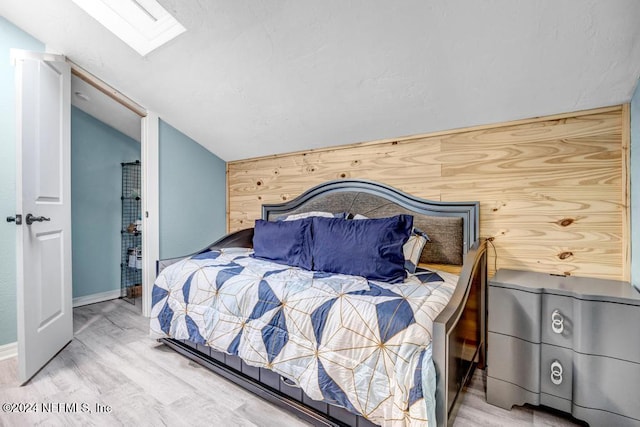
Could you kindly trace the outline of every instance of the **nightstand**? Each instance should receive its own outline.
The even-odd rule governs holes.
[[[627,282],[587,278],[569,277],[513,270],[500,270],[488,283],[488,335],[487,402],[506,409],[526,403],[548,406],[571,414],[576,418],[594,425],[640,426],[640,294]]]

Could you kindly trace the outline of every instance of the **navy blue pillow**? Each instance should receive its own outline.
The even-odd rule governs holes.
[[[253,239],[254,257],[292,266],[300,267],[308,270],[312,270],[311,241],[312,237],[311,230],[311,218],[294,221],[283,221],[273,222],[262,220],[256,220]]]
[[[357,221],[333,218],[313,217],[313,241],[312,250],[313,270],[362,276],[368,279],[394,283],[403,281],[406,277],[404,266],[405,261],[403,251],[403,246],[410,236],[413,224],[413,215],[398,215],[393,217],[377,219],[365,219]]]

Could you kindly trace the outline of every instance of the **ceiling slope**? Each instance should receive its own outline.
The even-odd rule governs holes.
[[[159,0],[188,30],[143,58],[77,7],[71,0],[2,0],[0,14],[35,37],[160,116],[222,158],[231,160],[349,143],[395,137],[613,105],[630,101],[640,70],[640,2],[633,0],[485,0],[481,1],[435,0],[274,0]]]

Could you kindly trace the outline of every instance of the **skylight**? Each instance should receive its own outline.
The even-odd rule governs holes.
[[[180,23],[155,0],[73,0],[77,5],[143,56],[171,40],[186,30]]]

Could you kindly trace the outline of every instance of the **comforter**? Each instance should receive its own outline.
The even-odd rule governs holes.
[[[343,407],[378,424],[394,426],[426,425],[434,413],[435,376],[431,356],[431,334],[433,321],[450,299],[458,277],[442,272],[422,271],[397,284],[369,281],[362,277],[303,270],[253,258],[250,249],[233,248],[204,252],[171,265],[161,272],[152,290],[151,336],[190,340],[239,357],[252,366],[268,368],[295,382],[309,397]]]

